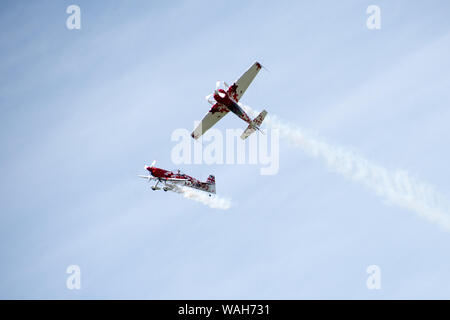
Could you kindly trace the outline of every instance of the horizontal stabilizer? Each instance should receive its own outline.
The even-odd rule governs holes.
[[[259,131],[259,127],[262,123],[264,119],[267,114],[267,112],[268,111],[264,110],[252,121],[252,124],[248,125],[248,126],[241,136],[241,139],[245,140],[245,139],[258,129]]]

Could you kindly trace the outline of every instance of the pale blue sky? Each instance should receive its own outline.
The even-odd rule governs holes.
[[[0,13],[0,113],[1,180],[0,253],[0,298],[126,298],[164,299],[187,298],[285,299],[334,298],[349,299],[450,298],[450,234],[407,210],[386,204],[368,190],[327,169],[325,164],[282,142],[278,175],[261,177],[258,165],[183,165],[180,169],[202,179],[214,172],[219,193],[234,200],[230,211],[214,210],[176,194],[150,191],[149,185],[135,177],[155,158],[160,166],[172,169],[170,136],[175,128],[190,128],[209,108],[204,96],[210,93],[218,79],[231,83],[257,59],[271,71],[262,71],[241,101],[320,134],[330,142],[349,147],[384,167],[405,169],[436,187],[445,196],[450,195],[449,150],[450,122],[450,41],[449,2],[443,1],[264,1],[173,1],[165,3],[153,1],[2,1]],[[366,288],[366,268],[375,263],[382,269],[382,290],[371,291]],[[366,29],[366,7],[372,3],[381,6],[381,31]],[[73,264],[81,266],[81,291],[66,289],[66,267]],[[81,30],[66,29],[66,6],[77,3],[81,9]],[[216,127],[221,130],[246,127],[236,117],[225,117]]]

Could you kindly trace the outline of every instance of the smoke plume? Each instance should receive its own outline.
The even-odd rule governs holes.
[[[412,211],[447,230],[450,230],[450,219],[448,201],[430,185],[412,176],[406,170],[389,170],[368,160],[354,152],[343,147],[330,144],[322,140],[309,135],[302,129],[282,121],[275,116],[268,115],[264,123],[270,128],[278,129],[280,136],[312,157],[324,160],[331,170],[340,174],[347,178],[363,185],[387,202]],[[255,116],[259,113],[246,106],[244,107]]]
[[[206,192],[199,191],[186,187],[179,187],[173,191],[175,191],[181,194],[186,198],[199,202],[210,207],[210,208],[226,210],[231,207],[231,200],[227,198],[223,198],[219,196],[215,195],[209,196]]]

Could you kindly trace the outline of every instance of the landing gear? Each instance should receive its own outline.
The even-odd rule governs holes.
[[[159,181],[157,181],[157,182],[154,187],[153,185],[151,188],[153,191],[160,190],[160,189],[161,188],[157,187],[159,183]]]
[[[166,187],[165,187],[162,189],[166,192],[170,189]]]

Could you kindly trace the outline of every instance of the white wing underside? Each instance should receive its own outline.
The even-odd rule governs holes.
[[[217,103],[216,103],[205,116],[200,123],[195,129],[192,133],[191,136],[195,139],[197,139],[213,126],[215,124],[229,112],[229,109],[224,106]]]
[[[228,93],[237,101],[239,101],[258,73],[262,67],[260,63],[256,62],[230,87]]]

